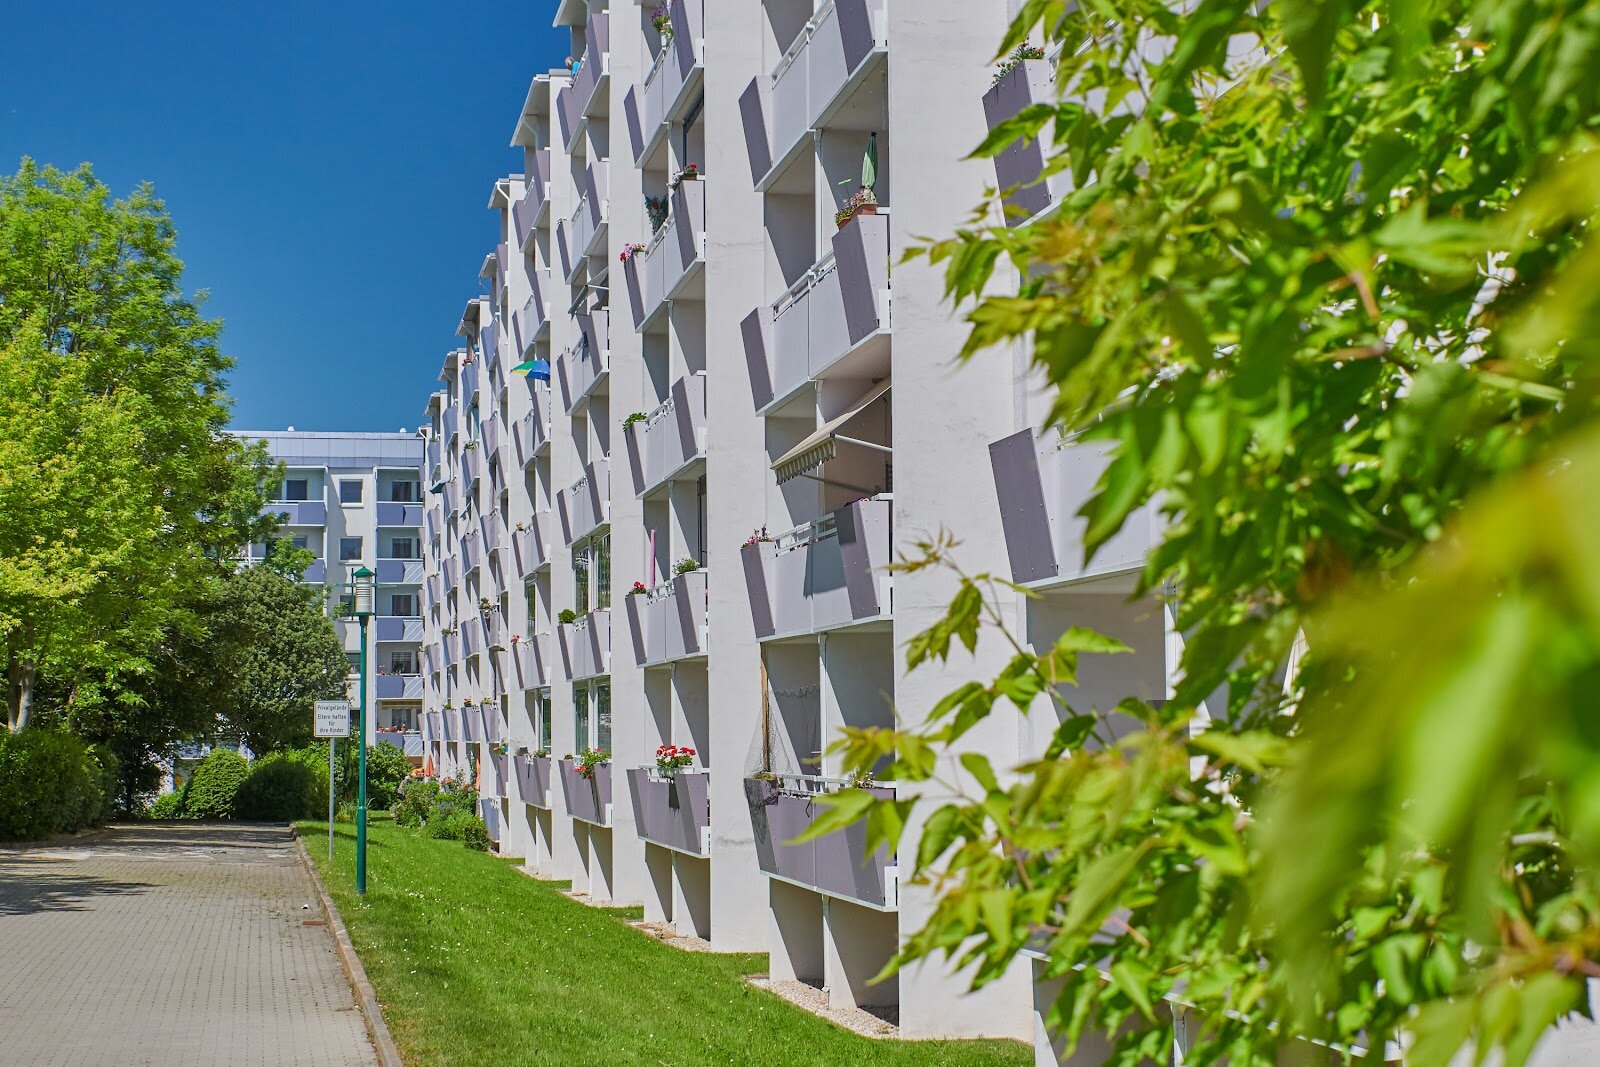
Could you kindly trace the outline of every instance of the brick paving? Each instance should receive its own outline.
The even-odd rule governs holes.
[[[327,928],[303,923],[323,918],[287,828],[260,825],[120,825],[67,844],[0,850],[0,1064],[39,1067],[131,1067],[142,1065],[361,1067],[378,1063]]]

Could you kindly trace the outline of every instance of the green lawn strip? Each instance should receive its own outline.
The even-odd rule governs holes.
[[[327,865],[325,823],[304,823],[299,825],[383,1006],[385,1020],[409,1063],[417,1067],[525,1064],[759,1064],[896,1067],[900,1065],[1014,1065],[1032,1063],[1031,1049],[1006,1041],[908,1042],[867,1039],[845,1031],[743,981],[741,975],[766,972],[765,955],[686,953],[630,928],[619,913],[587,907],[520,873],[507,861],[382,822],[369,828],[368,895],[354,894],[354,830],[342,824],[337,827],[335,863]]]

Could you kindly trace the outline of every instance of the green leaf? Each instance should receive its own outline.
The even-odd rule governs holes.
[[[787,844],[797,844],[815,840],[828,834],[851,826],[865,818],[877,799],[873,794],[863,789],[847,789],[830,795],[817,797],[814,802],[822,811],[808,828]]]

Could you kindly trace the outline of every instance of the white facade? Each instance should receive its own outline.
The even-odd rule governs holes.
[[[646,4],[560,3],[581,67],[535,76],[513,127],[525,165],[490,189],[498,236],[482,265],[489,295],[471,300],[428,407],[425,743],[436,775],[464,774],[474,744],[484,810],[502,851],[598,900],[643,904],[647,916],[726,949],[770,952],[772,977],[822,983],[835,1006],[897,1006],[903,1037],[1034,1036],[1034,990],[1026,961],[978,994],[937,964],[869,985],[900,939],[923,923],[931,901],[897,876],[912,865],[917,827],[906,834],[905,857],[867,855],[860,834],[843,833],[802,848],[787,844],[819,810],[812,798],[841,786],[838,760],[823,753],[842,727],[913,721],[960,682],[996,674],[1010,655],[999,641],[980,643],[976,657],[906,673],[902,646],[944,613],[956,581],[943,571],[887,574],[897,544],[944,527],[960,538],[963,567],[1010,576],[1035,537],[1071,539],[1071,512],[1018,507],[1017,433],[1031,445],[1046,408],[1027,388],[1026,353],[956,365],[966,331],[944,299],[942,270],[901,256],[927,236],[952,233],[998,180],[995,163],[962,159],[999,119],[991,58],[1009,17],[1004,0],[675,0],[664,36]],[[1139,640],[1153,698],[1165,695],[1167,638],[1161,610],[1124,604],[1116,570],[1086,578],[1066,567],[1048,574],[1044,600],[1010,605],[1017,631],[1042,642],[1081,618]],[[1038,754],[1052,726],[997,714],[966,741],[1004,767]],[[692,746],[696,764],[670,784],[652,772],[658,745]],[[875,212],[836,222],[875,154]],[[603,747],[612,758],[587,782],[562,757]],[[512,371],[533,360],[549,364],[548,384]]]
[[[283,518],[279,534],[316,555],[301,580],[321,587],[351,664],[350,697],[354,709],[359,697],[357,669],[361,647],[360,623],[343,613],[353,571],[364,565],[376,573],[376,613],[368,625],[369,700],[375,712],[367,721],[366,740],[374,744],[380,732],[412,754],[420,753],[419,725],[424,685],[422,661],[423,543],[422,439],[417,434],[289,431],[236,431],[236,436],[251,441],[265,441],[273,457],[284,465],[283,479],[267,509]],[[259,557],[265,547],[252,545],[252,554]]]

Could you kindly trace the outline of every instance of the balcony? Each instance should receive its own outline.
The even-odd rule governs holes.
[[[569,278],[574,274],[573,259],[569,237],[569,228],[571,220],[567,218],[559,219],[555,228],[555,241],[557,256],[562,278]]]
[[[492,772],[492,781],[486,790],[491,796],[498,800],[506,799],[508,794],[508,757],[502,753],[490,751],[488,765]],[[494,813],[498,818],[498,810]]]
[[[469,441],[462,451],[461,462],[462,482],[469,487],[474,485],[480,480],[482,464],[479,454],[480,448],[478,443]]]
[[[572,818],[599,826],[612,826],[612,808],[611,767],[608,763],[593,767],[592,778],[580,777],[575,760],[561,760],[560,767],[563,790],[568,812]]]
[[[709,775],[705,772],[680,771],[669,777],[662,776],[654,767],[628,769],[627,774],[631,789],[637,832],[646,841],[688,855],[701,857],[710,855],[709,799],[708,795]]]
[[[611,487],[609,458],[602,457],[586,467],[584,476],[567,488],[557,492],[557,505],[565,545],[570,545],[591,533],[600,526],[609,522]]]
[[[589,313],[576,315],[581,335],[579,343],[564,351],[557,359],[555,369],[562,392],[565,411],[570,414],[581,402],[585,401],[609,375],[609,311],[602,308]]]
[[[470,530],[460,537],[458,544],[458,556],[464,573],[469,573],[479,567],[482,561],[482,555],[479,543],[480,535],[475,531]]]
[[[500,612],[496,610],[491,610],[480,614],[480,623],[484,637],[485,647],[492,650],[503,650],[506,646],[506,637],[504,624]]]
[[[599,11],[590,14],[585,27],[586,49],[582,65],[572,83],[574,94],[582,117],[601,117],[606,114],[607,88],[609,77],[609,18],[607,13]]]
[[[425,511],[427,522],[427,532],[430,539],[439,537],[443,528],[443,515],[441,507],[435,504],[426,507]]]
[[[567,226],[569,260],[564,263],[564,275],[569,283],[573,282],[588,256],[604,252],[603,243],[608,219],[608,162],[603,160],[586,166],[581,187],[581,198]]]
[[[441,633],[441,646],[446,667],[447,665],[460,662],[461,658],[460,651],[461,641],[458,633]]]
[[[447,708],[442,713],[441,727],[441,738],[448,742],[456,742],[464,739],[464,733],[461,709]]]
[[[532,154],[532,172],[527,177],[523,196],[512,205],[512,221],[513,237],[517,248],[524,253],[531,252],[534,232],[548,209],[550,190],[550,154],[548,148],[541,148]]]
[[[761,414],[778,409],[809,381],[832,377],[875,378],[888,374],[890,325],[889,230],[887,215],[859,215],[832,236],[833,252],[815,265],[770,306],[754,310],[741,324],[754,405]]]
[[[633,486],[637,497],[649,493],[704,457],[706,436],[705,377],[702,373],[681,378],[673,384],[669,399],[647,415],[644,421],[630,424],[624,428]]]
[[[535,513],[526,528],[513,531],[511,537],[514,571],[519,576],[526,576],[549,564],[551,557],[551,543],[549,535],[552,523],[548,511]]]
[[[883,0],[836,0],[813,15],[768,76],[754,78],[740,96],[740,108],[751,173],[758,189],[765,190],[809,141],[809,130],[826,126],[842,108],[852,89],[864,82],[887,51],[887,27]]]
[[[376,524],[381,527],[421,527],[424,516],[424,505],[417,503],[405,503],[381,501],[377,503],[376,516]]]
[[[497,419],[492,416],[484,419],[480,428],[481,441],[479,450],[483,453],[484,463],[490,463],[495,459],[500,446],[500,436]]]
[[[552,639],[550,633],[544,632],[527,637],[517,643],[516,665],[521,677],[521,689],[526,690],[543,688],[552,684],[557,676],[556,666],[552,652]]]
[[[655,61],[642,85],[631,86],[624,100],[625,119],[635,165],[641,162],[664,138],[669,123],[682,117],[694,100],[703,75],[704,32],[703,27],[703,3],[699,0],[675,0],[670,9],[674,32],[655,57]]]
[[[375,678],[376,699],[382,700],[405,699],[421,699],[423,695],[423,679],[421,675],[390,675],[379,674]]]
[[[754,625],[759,639],[810,634],[887,619],[892,611],[892,577],[883,569],[892,561],[891,497],[879,496],[856,501],[835,512],[802,525],[772,540],[742,547],[741,555]]]
[[[610,609],[598,609],[572,623],[557,625],[557,632],[564,678],[569,681],[608,674],[611,649]]]
[[[452,404],[445,407],[441,413],[441,438],[448,443],[454,439],[458,431],[458,409]]]
[[[499,329],[494,321],[485,324],[479,333],[479,359],[486,375],[491,381],[495,379],[499,360]],[[501,262],[501,280],[505,277],[505,263],[507,245],[503,243],[497,246],[497,257]]]
[[[446,592],[459,584],[460,568],[458,559],[453,556],[447,556],[441,563],[441,572]]]
[[[458,377],[462,398],[470,405],[470,399],[476,395],[478,388],[479,368],[475,357],[464,357],[461,362]]]
[[[495,510],[481,516],[479,523],[482,547],[486,554],[491,554],[499,550],[502,544],[502,523],[499,511]]]
[[[794,839],[809,829],[827,808],[817,803],[817,797],[836,788],[840,784],[811,776],[783,776],[779,782],[755,778],[744,779],[759,867],[766,875],[830,896],[850,900],[878,910],[895,910],[898,905],[897,867],[884,845],[869,853],[866,847],[866,823],[860,822],[812,841],[796,844]],[[876,796],[886,799],[894,797],[892,788],[867,787]]]
[[[422,585],[424,578],[424,563],[418,559],[381,558],[376,561],[375,570],[375,582],[382,586],[401,585]]]
[[[322,584],[326,582],[327,572],[327,565],[324,559],[319,558],[312,561],[301,575],[300,582],[307,584]]]
[[[582,104],[575,90],[576,75],[574,81],[563,87],[557,92],[555,100],[555,111],[564,150],[571,154],[574,140],[580,131],[583,119]]]
[[[278,517],[281,523],[288,526],[321,526],[326,524],[326,504],[320,500],[307,500],[303,501],[279,501],[268,504],[262,510],[263,514]]]
[[[421,642],[424,634],[424,620],[418,616],[378,616],[373,621],[374,639],[378,642]]]
[[[625,597],[627,616],[636,665],[643,667],[664,664],[704,654],[706,644],[707,573],[703,569],[676,577],[648,592]]]
[[[475,705],[463,707],[461,714],[464,731],[463,740],[474,743],[480,743],[486,740],[486,736],[484,724],[483,710]]]
[[[1020,137],[994,158],[997,186],[1005,195],[1003,201],[1008,224],[1015,225],[1045,210],[1055,199],[1048,182],[1038,182],[1045,160],[1045,144],[1039,137],[1025,143]],[[992,86],[982,98],[987,128],[991,131],[1029,106],[1056,101],[1051,66],[1042,60],[1024,60]]]
[[[547,756],[542,757],[522,755],[512,757],[512,770],[518,786],[518,791],[523,803],[532,806],[547,809],[552,807],[551,785],[552,759]]]
[[[533,386],[531,395],[532,409],[511,426],[516,456],[519,465],[525,468],[531,465],[536,455],[549,444],[551,428],[553,424],[552,415],[551,390],[546,386]]]
[[[1085,560],[1084,534],[1088,522],[1080,513],[1111,460],[1111,445],[1105,442],[1059,443],[1053,434],[1028,429],[990,444],[991,461],[1013,582],[1024,583],[1069,582],[1131,574],[1143,569],[1147,555],[1162,541],[1165,529],[1158,502],[1148,502],[1128,515],[1120,532],[1099,547],[1092,560]]]
[[[648,329],[666,312],[668,302],[686,291],[704,261],[706,180],[683,180],[672,193],[669,218],[652,237],[647,249],[629,257],[624,266],[631,312],[636,330]]]
[[[519,361],[529,358],[529,351],[536,339],[548,331],[549,319],[544,296],[547,270],[535,269],[529,271],[528,276],[531,292],[519,312],[514,314],[513,330]]]
[[[460,483],[454,479],[446,484],[444,491],[444,499],[452,516],[460,513],[462,504],[462,495]]]
[[[439,574],[430,574],[425,577],[425,585],[427,600],[430,605],[436,605],[442,603],[442,592]]]

